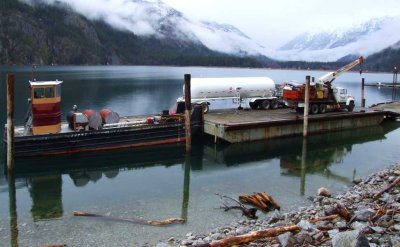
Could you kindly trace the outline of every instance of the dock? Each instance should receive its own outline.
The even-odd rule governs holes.
[[[392,102],[387,102],[375,104],[370,107],[371,110],[377,111],[381,111],[386,113],[386,117],[391,118],[399,118],[400,116],[400,102],[396,101],[395,102],[391,101]]]
[[[204,129],[204,133],[213,136],[216,140],[221,139],[231,143],[236,143],[259,140],[265,140],[275,138],[302,135],[303,131],[303,114],[295,112],[294,110],[286,108],[281,109],[267,110],[253,110],[247,109],[243,110],[229,109],[213,110],[205,114]],[[343,130],[346,129],[353,129],[370,126],[378,125],[384,121],[385,117],[388,113],[385,111],[361,108],[363,109],[356,109],[352,112],[343,111],[321,114],[309,115],[308,133],[312,134]]]

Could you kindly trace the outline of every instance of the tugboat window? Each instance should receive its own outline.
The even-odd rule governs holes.
[[[48,87],[46,88],[45,89],[45,97],[48,98],[54,98],[54,88],[52,87]]]
[[[34,98],[44,98],[44,88],[34,88]]]
[[[57,85],[56,88],[56,97],[60,97],[61,95],[61,89],[60,85]]]

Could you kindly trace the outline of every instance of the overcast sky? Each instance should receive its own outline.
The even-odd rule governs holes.
[[[345,28],[355,24],[363,22],[375,17],[392,16],[400,16],[400,0],[296,0],[189,0],[163,0],[164,2],[182,12],[189,17],[202,20],[210,20],[219,22],[232,24],[240,29],[260,44],[274,48],[283,44],[297,34],[308,31],[314,31],[324,29],[330,29]],[[400,30],[392,30],[396,33]]]

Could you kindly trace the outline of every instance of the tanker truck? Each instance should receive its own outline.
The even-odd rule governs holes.
[[[355,101],[353,97],[347,93],[347,89],[335,86],[332,84],[335,79],[343,73],[364,62],[363,56],[333,72],[328,73],[319,78],[317,82],[310,82],[309,99],[309,108],[311,114],[324,113],[328,111],[341,110],[347,109],[349,112],[353,111],[355,105]],[[295,84],[289,85],[289,84],[283,88],[283,100],[287,106],[294,108],[298,112],[303,112],[305,105],[305,84],[293,85]]]
[[[209,112],[209,106],[211,101],[220,100],[233,100],[234,103],[238,103],[240,108],[243,101],[247,100],[251,109],[274,109],[279,107],[279,99],[274,81],[267,77],[239,77],[235,78],[191,78],[191,104],[202,105],[205,113]],[[184,96],[177,99],[177,102],[184,102]],[[183,86],[183,95],[186,89]]]

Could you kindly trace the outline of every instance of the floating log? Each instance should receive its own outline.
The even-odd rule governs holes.
[[[61,245],[50,245],[38,246],[41,247],[65,247],[68,245],[63,244]]]
[[[390,184],[386,187],[380,191],[378,193],[374,194],[373,199],[376,200],[384,193],[386,192],[395,186],[400,183],[400,176],[396,179]]]
[[[273,237],[277,236],[286,232],[295,232],[300,231],[300,227],[296,225],[292,225],[290,226],[278,227],[266,229],[264,230],[254,231],[247,234],[236,236],[229,237],[213,242],[205,244],[195,245],[191,245],[194,247],[225,247],[244,244],[257,240],[262,238]]]
[[[112,220],[128,222],[132,223],[143,224],[147,225],[160,226],[167,225],[175,223],[181,223],[185,222],[185,220],[181,218],[172,218],[164,220],[159,221],[157,220],[150,220],[136,219],[130,218],[128,219],[102,215],[91,213],[78,211],[74,211],[73,214],[74,216],[93,217],[99,217]]]
[[[247,203],[249,203],[257,207],[266,212],[273,208],[280,210],[280,206],[272,197],[268,195],[264,192],[258,193],[260,192],[253,192],[253,195],[241,195],[239,196],[239,200],[241,200]]]

